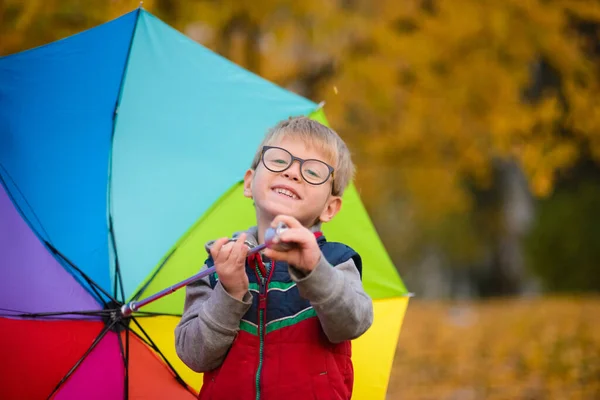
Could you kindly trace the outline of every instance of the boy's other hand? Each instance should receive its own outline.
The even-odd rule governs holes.
[[[289,243],[294,245],[289,251],[278,251],[268,248],[264,250],[264,254],[271,259],[284,261],[291,265],[305,274],[309,273],[315,268],[319,261],[321,256],[321,251],[316,240],[314,233],[302,225],[298,220],[293,217],[280,215],[275,218],[271,225],[274,228],[281,222],[285,223],[289,228],[280,235],[279,240],[275,242]]]
[[[221,238],[214,243],[210,250],[219,280],[226,291],[233,297],[241,301],[248,290],[249,286],[249,281],[245,271],[245,261],[249,250],[245,243],[246,238],[246,234],[242,233],[235,242],[228,243],[229,238]]]

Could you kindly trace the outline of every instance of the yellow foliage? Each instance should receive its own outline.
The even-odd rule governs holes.
[[[551,193],[557,172],[573,165],[585,147],[600,161],[600,117],[598,60],[589,57],[590,42],[573,29],[571,15],[593,22],[600,22],[600,1],[488,0],[402,0],[323,2],[315,0],[214,1],[144,0],[144,7],[206,46],[270,80],[311,97],[316,102],[325,101],[330,123],[352,144],[359,166],[359,187],[367,204],[376,205],[381,201],[381,193],[391,185],[415,204],[419,213],[433,220],[450,214],[464,212],[471,203],[463,185],[466,178],[484,187],[492,182],[492,163],[499,159],[515,159],[527,174],[532,192],[542,196]],[[139,0],[124,0],[85,2],[73,0],[26,1],[6,0],[0,4],[0,53],[6,54],[55,40],[114,18],[139,6]],[[544,61],[562,78],[557,85],[531,97],[528,88],[533,85]],[[367,181],[377,175],[372,171],[360,174],[361,168],[380,170],[386,176]],[[436,188],[445,195],[431,198]],[[573,134],[564,137],[561,127]]]
[[[597,378],[600,373],[600,321],[595,316],[600,308],[600,298],[587,298],[572,298],[508,299],[483,302],[431,302],[411,300],[400,337],[388,390],[388,399],[447,399],[451,398],[470,399],[562,399],[583,400],[599,398],[600,382]]]
[[[332,122],[342,131],[364,136],[373,158],[394,165],[401,171],[431,171],[412,180],[424,186],[444,185],[436,171],[442,169],[456,175],[454,185],[460,185],[463,177],[470,177],[483,186],[490,183],[489,163],[498,158],[512,158],[518,161],[529,178],[532,192],[543,197],[551,192],[557,171],[570,167],[577,161],[580,149],[589,141],[595,154],[599,153],[600,107],[593,94],[598,92],[598,81],[594,61],[589,59],[582,40],[569,25],[568,12],[596,21],[600,20],[599,6],[585,2],[512,0],[503,2],[469,0],[432,2],[433,12],[417,0],[401,2],[384,2],[380,7],[377,24],[373,26],[370,39],[377,44],[377,52],[360,62],[360,74],[350,73],[344,68],[336,78],[336,85],[355,95],[353,99],[339,98],[325,89],[322,93],[327,99]],[[524,95],[533,78],[532,72],[544,58],[562,77],[561,86],[545,92],[535,101],[527,101]],[[426,214],[441,212],[439,216],[453,212],[457,208],[431,209],[430,191],[412,184],[407,188]],[[374,115],[378,121],[364,127],[346,116],[358,107],[363,115]],[[563,138],[558,128],[562,117],[566,119],[566,129],[575,129],[581,141]],[[560,90],[569,106],[567,115],[559,100]]]

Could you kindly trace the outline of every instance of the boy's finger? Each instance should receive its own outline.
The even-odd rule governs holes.
[[[288,262],[288,255],[286,252],[282,252],[278,251],[268,248],[266,248],[263,252],[264,255],[269,258],[273,260],[280,261]]]
[[[235,243],[232,250],[230,257],[234,258],[237,263],[243,262],[246,257],[248,251],[248,247],[245,243],[246,237],[247,235],[243,232],[238,238]]]
[[[239,235],[236,241],[236,245],[244,245],[244,243],[246,239],[247,235],[246,233],[243,233]]]
[[[246,247],[246,244],[242,242],[240,248],[236,250],[236,264],[245,267],[245,262],[249,249],[247,245]]]
[[[213,260],[216,260],[221,254],[222,256],[221,250],[224,244],[228,242],[229,238],[223,237],[225,238],[221,238],[214,242],[210,249],[211,257],[212,255]]]
[[[212,244],[209,249],[210,254],[214,260],[216,257],[219,253],[220,249],[224,243],[223,238],[221,238],[216,240],[212,243]]]
[[[281,233],[279,237],[279,241],[285,243],[294,243],[301,244],[308,243],[309,240],[315,236],[311,235],[311,238],[307,236],[305,231],[298,229],[290,229]]]
[[[230,255],[236,254],[240,252],[243,247],[246,247],[245,243],[246,237],[246,233],[242,233],[236,240],[232,245],[232,251]]]

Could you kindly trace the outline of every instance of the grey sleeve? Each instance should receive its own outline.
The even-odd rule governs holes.
[[[329,340],[334,343],[357,338],[367,331],[373,322],[373,307],[372,300],[364,290],[359,273],[352,259],[333,267],[328,262],[322,255],[320,260],[314,270],[307,275],[303,275],[297,270],[292,267],[289,268],[290,273],[299,290],[300,295],[310,301]]]
[[[248,291],[241,302],[230,296],[218,281],[213,291],[210,285],[208,277],[187,286],[183,315],[175,330],[175,339],[176,353],[183,362],[195,372],[207,372],[219,366],[223,361],[229,349],[239,330],[239,324],[242,317],[251,306],[252,296]]]

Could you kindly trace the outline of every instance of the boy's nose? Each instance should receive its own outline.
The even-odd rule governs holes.
[[[290,167],[284,171],[283,172],[283,176],[292,180],[296,181],[300,181],[301,176],[300,167],[299,163],[295,160]]]

